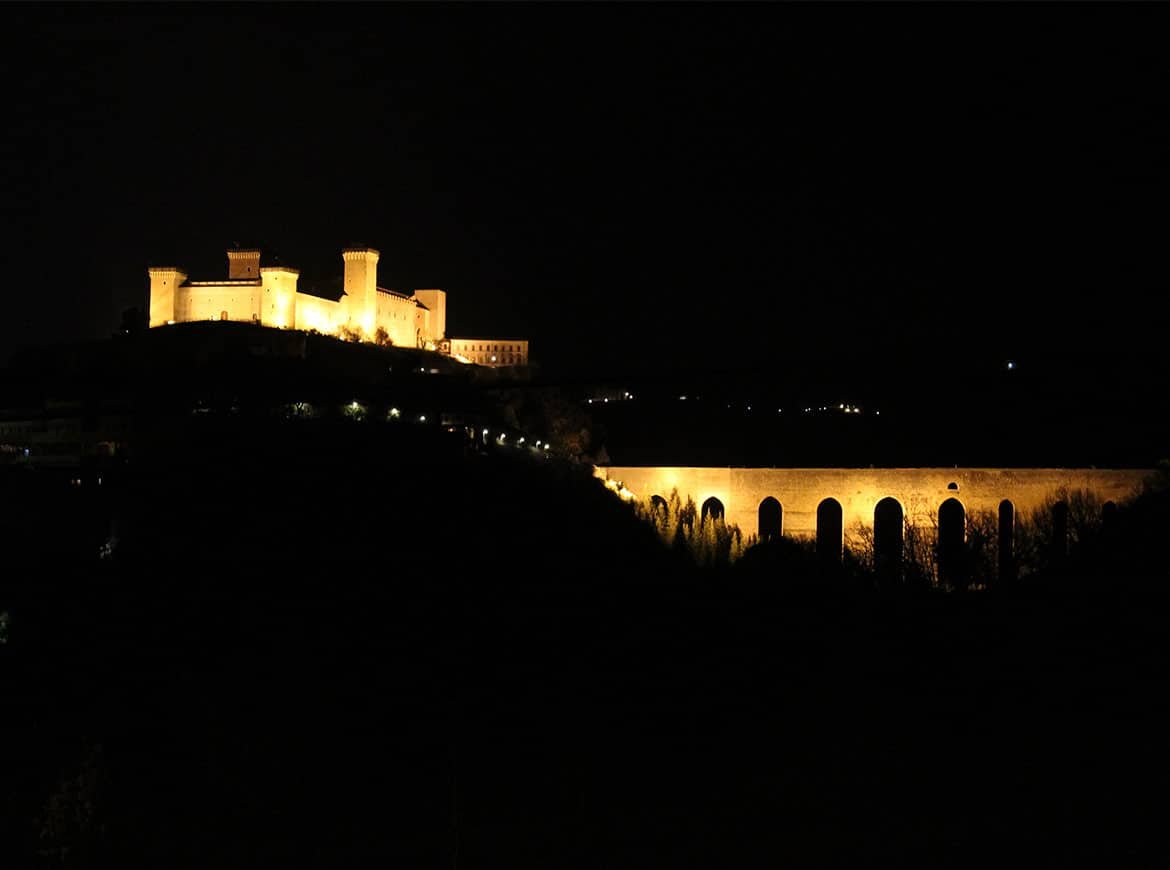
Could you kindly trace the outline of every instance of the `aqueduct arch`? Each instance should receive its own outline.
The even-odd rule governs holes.
[[[666,498],[676,488],[684,502],[690,496],[698,506],[715,497],[724,511],[723,517],[749,534],[759,528],[761,505],[769,497],[782,506],[783,535],[812,539],[817,536],[817,509],[828,498],[841,506],[844,535],[860,526],[872,528],[878,504],[890,497],[903,509],[903,523],[928,526],[937,521],[939,508],[951,497],[961,503],[966,516],[982,512],[999,516],[1000,535],[1005,527],[1004,502],[1008,503],[1012,519],[1046,505],[1060,491],[1086,490],[1103,502],[1119,503],[1138,492],[1149,471],[1138,469],[1050,469],[968,468],[797,469],[705,467],[611,466],[596,469],[600,478],[620,481],[640,499],[656,494]]]
[[[768,496],[760,502],[758,510],[758,537],[760,541],[779,539],[783,534],[783,508],[780,502],[772,496]]]

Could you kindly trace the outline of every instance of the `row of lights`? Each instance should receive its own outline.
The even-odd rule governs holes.
[[[599,399],[591,398],[587,398],[587,404],[594,404],[595,400],[607,405],[610,400],[609,396]],[[628,391],[624,391],[621,399],[615,399],[615,401],[632,400],[634,399],[634,395]]]
[[[542,449],[547,452],[550,448],[550,443],[537,440],[531,449],[538,451]],[[497,444],[502,445],[506,443],[507,438],[506,433],[500,433],[495,439]],[[490,433],[489,428],[484,428],[481,432],[482,440],[487,443]],[[517,447],[523,446],[527,441],[526,437],[521,436],[516,442]]]
[[[396,407],[392,407],[388,409],[387,416],[388,419],[401,419],[402,415],[402,410]],[[348,404],[348,409],[353,412],[364,411],[364,407],[357,400],[353,400]],[[427,416],[421,413],[416,419],[418,423],[423,423],[427,422]]]
[[[853,405],[839,404],[837,409],[848,414],[858,414],[863,413],[861,408]],[[805,408],[803,413],[811,413],[815,411],[827,411],[832,410],[830,406],[822,406],[818,408],[812,407]],[[611,400],[607,397],[602,399],[588,398],[586,403],[591,404],[598,402],[606,404]],[[691,398],[687,394],[678,395],[678,401],[686,401]],[[634,399],[633,393],[623,392],[623,399]],[[752,404],[745,404],[746,411],[751,412],[753,408]],[[776,414],[784,413],[782,408],[777,408]],[[697,401],[701,400],[701,396],[694,396],[693,400]],[[729,403],[725,406],[730,410],[733,404]],[[880,411],[874,411],[875,414],[880,415]]]
[[[400,419],[402,415],[401,409],[392,406],[387,415],[389,419]],[[533,449],[542,449],[546,451],[550,450],[550,443],[537,440]],[[356,400],[349,402],[349,408],[354,411],[362,410],[362,404]],[[506,444],[506,433],[500,433],[496,439],[496,444]],[[481,433],[485,444],[490,434],[490,429],[484,428]],[[428,417],[424,414],[420,414],[417,418],[418,422],[425,423]],[[517,446],[523,446],[527,441],[526,437],[520,437],[517,442]]]

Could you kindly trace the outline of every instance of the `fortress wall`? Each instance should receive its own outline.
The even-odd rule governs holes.
[[[783,509],[783,534],[795,537],[815,536],[817,505],[825,498],[834,498],[842,505],[845,532],[858,523],[872,526],[875,505],[884,497],[894,497],[902,506],[907,522],[928,525],[948,498],[956,498],[968,513],[986,511],[997,512],[1001,500],[1010,499],[1019,515],[1027,515],[1061,490],[1087,489],[1103,501],[1119,502],[1139,491],[1147,470],[1069,469],[924,468],[882,469],[770,469],[670,467],[610,467],[599,469],[599,476],[620,481],[641,500],[657,494],[666,499],[676,486],[684,502],[689,495],[699,508],[707,498],[715,496],[724,504],[727,522],[736,524],[747,534],[758,533],[758,508],[763,498],[776,497]]]
[[[385,329],[394,345],[400,347],[415,347],[417,343],[416,338],[416,316],[420,321],[425,313],[411,301],[389,293],[378,292],[376,302],[376,325]],[[368,337],[373,338],[372,334]]]
[[[221,312],[227,311],[227,320],[250,322],[257,313],[255,288],[247,285],[228,285],[224,286],[206,286],[184,287],[179,290],[176,307],[176,320],[180,322],[206,320],[221,320]]]
[[[299,330],[315,330],[324,334],[335,334],[338,327],[346,319],[341,303],[298,292],[295,298],[295,328]]]
[[[258,309],[261,321],[266,325],[278,328],[289,328],[295,326],[297,293],[296,289],[299,273],[295,270],[279,267],[260,268],[262,279],[262,286],[258,295]]]

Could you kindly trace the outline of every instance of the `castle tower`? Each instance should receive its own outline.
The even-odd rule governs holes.
[[[296,301],[299,270],[281,265],[260,268],[260,275],[262,282],[260,293],[259,318],[264,325],[282,329],[296,327]]]
[[[227,254],[229,267],[228,272],[228,280],[235,280],[251,279],[255,280],[260,278],[260,256],[261,252],[257,249],[228,249]]]
[[[150,282],[150,312],[149,327],[156,327],[177,321],[177,304],[179,297],[179,287],[188,279],[186,273],[176,267],[149,267],[147,271]]]
[[[360,328],[364,333],[367,340],[373,339],[376,327],[377,297],[376,268],[380,255],[376,249],[364,247],[346,247],[342,253],[344,264],[344,302],[347,321],[352,328]]]
[[[414,297],[427,308],[425,339],[437,342],[445,338],[446,314],[446,293],[438,289],[429,289],[425,290],[415,290]]]

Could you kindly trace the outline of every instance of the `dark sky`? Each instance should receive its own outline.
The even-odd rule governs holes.
[[[251,243],[302,269],[305,282],[340,272],[340,247],[358,241],[381,249],[380,284],[400,289],[437,286],[449,291],[449,333],[530,337],[534,357],[553,367],[668,368],[733,357],[779,365],[813,354],[866,359],[880,353],[929,364],[940,358],[1040,357],[1055,353],[1161,352],[1167,325],[1170,66],[1170,9],[1151,5],[555,5],[486,6],[3,6],[0,10],[5,301],[0,346],[109,335],[123,307],[146,302],[147,264],[178,263],[199,279],[226,275],[225,246]]]

